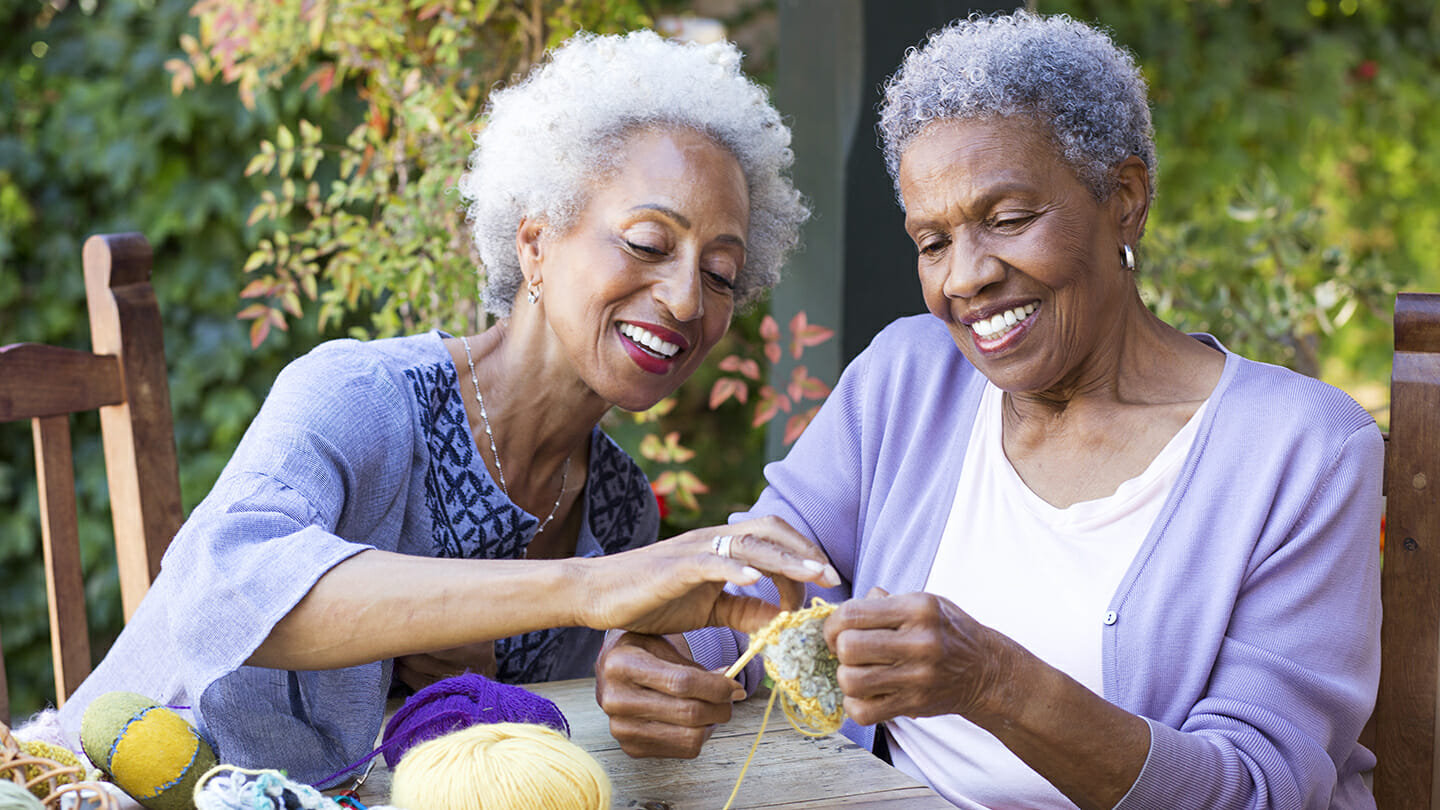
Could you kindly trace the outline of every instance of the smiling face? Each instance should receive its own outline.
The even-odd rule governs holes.
[[[728,328],[734,308],[732,287],[746,260],[745,240],[749,223],[749,201],[745,177],[734,155],[713,141],[689,129],[642,131],[626,139],[616,172],[594,192],[572,226],[562,234],[546,233],[543,223],[526,222],[517,238],[523,270],[529,282],[541,281],[545,318],[577,373],[598,396],[627,410],[645,410],[673,391],[692,374]]]
[[[939,122],[929,125],[902,155],[898,183],[906,206],[906,228],[918,250],[918,269],[928,309],[947,325],[960,351],[994,383],[1009,392],[1049,392],[1085,384],[1088,373],[1104,367],[1107,354],[1120,346],[1118,333],[1136,301],[1134,278],[1120,266],[1120,243],[1133,243],[1144,220],[1144,202],[1135,197],[1135,183],[1126,183],[1106,201],[1098,201],[1058,154],[1039,126],[1024,118]]]

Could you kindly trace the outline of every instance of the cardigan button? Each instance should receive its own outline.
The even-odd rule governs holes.
[[[1118,613],[1114,611],[1108,611],[1104,617],[1104,624],[1108,626],[1116,624],[1118,620]]]

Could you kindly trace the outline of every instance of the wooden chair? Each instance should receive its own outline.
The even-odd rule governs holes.
[[[80,558],[69,414],[99,410],[124,615],[128,622],[159,569],[161,557],[183,518],[160,313],[150,280],[152,250],[142,235],[131,234],[90,236],[82,250],[93,353],[42,344],[24,343],[0,347],[0,421],[31,420],[35,448],[57,705],[61,704],[90,672],[91,659]],[[0,655],[0,722],[10,718],[3,659]]]
[[[1394,317],[1395,345],[1389,432],[1386,438],[1385,479],[1387,537],[1382,578],[1382,672],[1376,708],[1367,732],[1378,760],[1373,782],[1379,809],[1440,808],[1440,756],[1437,702],[1440,698],[1440,294],[1399,294]]]

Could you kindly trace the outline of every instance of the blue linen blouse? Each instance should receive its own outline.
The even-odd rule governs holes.
[[[115,689],[136,692],[167,705],[187,706],[197,727],[228,765],[284,769],[292,779],[311,784],[369,754],[379,735],[393,660],[328,671],[285,671],[243,665],[272,629],[332,566],[369,548],[430,557],[506,559],[522,558],[540,520],[512,503],[491,478],[470,433],[456,369],[438,331],[414,336],[371,341],[338,340],[323,344],[284,369],[213,489],[187,520],[165,555],[160,576],[107,656],[58,713],[63,729],[76,733],[85,707],[98,695]],[[647,480],[634,461],[597,428],[593,431],[577,557],[595,557],[641,546],[656,540],[660,514]],[[588,676],[604,635],[586,628],[557,628],[496,641],[499,680],[518,683]]]

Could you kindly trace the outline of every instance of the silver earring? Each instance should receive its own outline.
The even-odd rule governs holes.
[[[537,304],[540,298],[540,285],[537,283],[533,283],[528,286],[527,299],[529,303],[533,305]]]
[[[1129,244],[1122,243],[1121,251],[1122,259],[1122,265],[1125,270],[1133,272],[1136,268],[1135,255],[1133,250]]]

